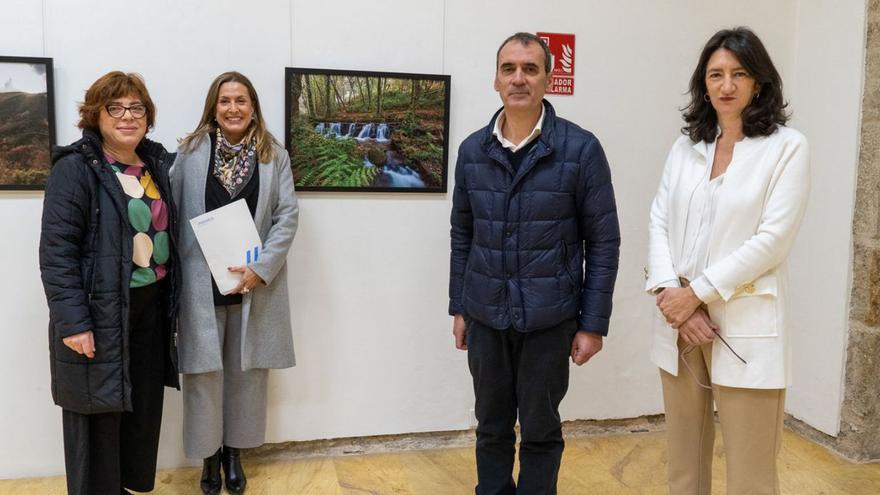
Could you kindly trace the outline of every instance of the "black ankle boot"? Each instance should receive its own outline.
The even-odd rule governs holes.
[[[224,445],[222,449],[222,464],[225,475],[225,482],[226,488],[232,495],[240,495],[244,492],[247,482],[243,468],[240,461],[240,449],[229,447]]]
[[[203,460],[203,470],[200,483],[200,487],[203,494],[210,495],[218,495],[222,487],[220,471],[221,458],[221,451],[219,448],[216,453],[209,457]]]

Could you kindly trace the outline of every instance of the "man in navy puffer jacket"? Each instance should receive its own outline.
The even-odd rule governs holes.
[[[550,82],[550,54],[545,44],[533,34],[517,33],[506,40],[498,50],[495,85],[504,105],[486,127],[470,135],[461,145],[456,166],[451,225],[450,314],[454,316],[453,332],[457,349],[467,350],[476,397],[478,494],[555,494],[563,443],[558,407],[567,390],[569,374],[568,358],[580,366],[601,349],[603,336],[607,335],[619,255],[619,228],[609,167],[599,141],[589,132],[559,117],[543,97]],[[520,472],[517,483],[512,478],[516,436],[514,428],[518,416],[521,425]]]

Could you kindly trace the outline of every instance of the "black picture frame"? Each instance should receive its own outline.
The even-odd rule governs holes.
[[[445,75],[330,69],[287,67],[285,73],[285,146],[289,154],[297,191],[435,193],[447,193],[449,144],[450,76]]]
[[[36,57],[0,56],[0,190],[44,190],[51,165],[51,150],[56,143],[53,58]],[[45,77],[43,92],[24,91],[33,88],[33,79],[22,74],[30,75],[30,70],[36,72],[38,77]],[[16,75],[21,79],[17,84]]]

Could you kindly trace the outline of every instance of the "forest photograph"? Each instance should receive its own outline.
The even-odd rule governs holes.
[[[449,76],[289,68],[286,72],[286,144],[297,190],[356,191],[446,191],[448,140]]]
[[[0,57],[0,189],[43,189],[50,167],[50,153],[54,138],[54,127],[51,88],[52,84],[51,59],[43,59],[16,57]]]

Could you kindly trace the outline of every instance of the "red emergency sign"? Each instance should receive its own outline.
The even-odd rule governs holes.
[[[575,57],[575,34],[537,32],[536,35],[546,43],[551,53],[551,64],[553,81],[546,94],[565,95],[574,95]]]

